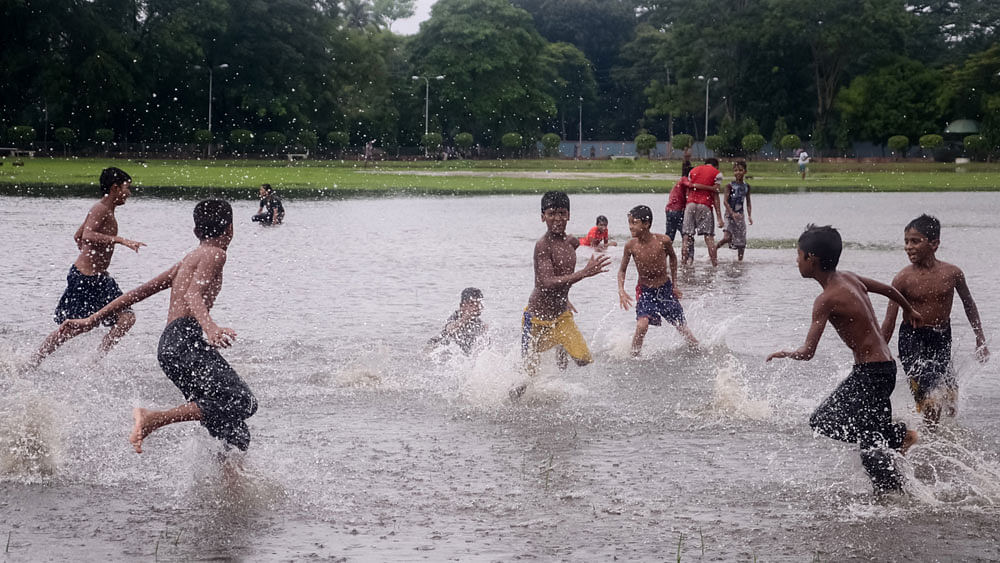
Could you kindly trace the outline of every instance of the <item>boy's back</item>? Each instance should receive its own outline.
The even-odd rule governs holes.
[[[868,295],[868,286],[862,278],[851,272],[843,271],[834,271],[831,275],[823,291],[814,304],[814,323],[820,322],[815,313],[824,314],[844,342],[853,352],[855,364],[891,361],[892,357],[888,347],[881,335],[876,315]]]
[[[210,311],[221,289],[223,277],[223,270],[227,257],[226,249],[204,242],[195,249],[190,252],[175,266],[174,279],[171,291],[167,322],[169,323],[181,317],[200,317],[203,309],[205,313]]]

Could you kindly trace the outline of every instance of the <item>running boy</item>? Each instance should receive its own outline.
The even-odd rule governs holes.
[[[798,267],[802,277],[815,279],[824,289],[813,305],[812,321],[804,345],[796,350],[774,352],[766,358],[768,362],[775,358],[811,360],[828,321],[853,353],[855,364],[851,374],[823,401],[810,418],[810,425],[816,432],[840,441],[860,443],[862,464],[870,477],[876,494],[902,490],[902,476],[895,467],[890,448],[904,453],[917,440],[917,434],[899,422],[892,422],[890,396],[895,384],[896,365],[887,346],[880,333],[875,314],[867,293],[871,292],[883,295],[903,306],[907,318],[919,323],[921,317],[894,287],[836,268],[843,247],[839,231],[829,226],[808,225],[798,240]]]
[[[707,158],[704,164],[692,169],[688,177],[691,182],[687,195],[687,199],[682,230],[686,253],[686,259],[689,263],[694,261],[694,240],[695,234],[704,236],[710,259],[713,266],[718,266],[717,254],[714,236],[715,225],[712,212],[713,206],[720,225],[723,221],[719,204],[719,195],[722,179],[722,173],[718,170],[719,162],[716,158]]]
[[[682,294],[673,284],[677,274],[677,259],[669,236],[651,233],[652,211],[648,206],[639,205],[628,212],[629,229],[633,237],[625,244],[621,266],[618,273],[619,300],[623,309],[628,310],[632,303],[632,298],[623,288],[630,258],[634,258],[638,275],[636,306],[637,325],[632,344],[632,355],[638,356],[650,324],[657,326],[662,324],[661,317],[674,325],[692,348],[699,346],[697,340],[686,325],[682,307],[678,300]]]
[[[750,192],[750,186],[744,180],[746,172],[746,163],[738,160],[734,165],[734,181],[727,184],[722,201],[725,207],[725,219],[724,236],[717,244],[716,249],[720,248],[727,243],[738,252],[738,260],[742,262],[746,245],[747,223],[753,225]],[[744,201],[746,213],[744,213]]]
[[[487,328],[481,317],[483,308],[482,301],[483,295],[481,290],[475,287],[467,287],[461,292],[459,309],[449,316],[440,334],[430,339],[427,346],[434,347],[454,342],[459,346],[466,355],[471,354],[478,340],[485,335]]]
[[[587,236],[579,239],[580,245],[594,247],[600,249],[610,246],[617,246],[617,241],[609,241],[608,220],[606,216],[600,215],[596,217],[596,225],[590,229]]]
[[[940,243],[940,222],[936,218],[924,214],[910,222],[904,229],[905,250],[911,263],[897,274],[892,284],[920,312],[924,325],[916,328],[904,319],[900,327],[898,346],[899,355],[919,412],[923,413],[925,424],[932,428],[939,422],[942,408],[947,407],[949,416],[954,416],[957,385],[952,369],[951,349],[952,345],[950,318],[954,295],[958,293],[976,338],[976,352],[978,360],[984,363],[990,358],[979,314],[963,273],[957,266],[938,260],[935,255]],[[890,300],[882,326],[882,333],[886,343],[890,341],[895,328],[898,306]]]
[[[67,338],[92,329],[102,320],[167,288],[171,288],[166,327],[159,341],[158,360],[162,369],[183,394],[188,403],[167,410],[133,409],[134,425],[128,439],[136,451],[141,454],[143,440],[152,432],[166,425],[187,421],[200,421],[211,435],[241,450],[249,448],[250,436],[245,420],[257,411],[257,402],[250,389],[216,349],[229,347],[236,334],[231,328],[219,327],[209,314],[221,289],[228,248],[233,236],[232,209],[226,201],[206,200],[197,204],[194,211],[194,232],[201,244],[167,271],[118,298],[86,319],[66,321],[62,328]]]
[[[536,374],[539,354],[558,345],[581,366],[591,363],[592,359],[587,345],[575,324],[568,299],[568,293],[572,285],[584,279],[607,271],[611,260],[607,255],[592,255],[585,266],[580,271],[575,271],[577,248],[580,242],[574,237],[567,237],[565,229],[570,217],[570,198],[563,192],[551,191],[543,195],[541,203],[541,219],[546,225],[547,231],[536,243],[534,250],[534,288],[524,312],[522,323],[522,350],[528,375]],[[520,387],[512,393],[519,396],[524,389]]]
[[[115,213],[117,207],[125,204],[130,195],[131,177],[119,168],[111,167],[102,171],[100,178],[102,197],[90,210],[86,218],[73,236],[80,253],[67,274],[67,286],[54,313],[54,322],[61,323],[68,319],[77,319],[87,317],[123,294],[108,270],[116,244],[125,246],[136,252],[146,244],[118,236],[118,225]],[[128,331],[135,324],[135,316],[131,309],[126,308],[104,319],[104,324],[112,328],[103,339],[99,349],[102,355],[107,353]],[[32,358],[31,365],[36,366],[64,342],[61,331],[57,329],[49,335]]]

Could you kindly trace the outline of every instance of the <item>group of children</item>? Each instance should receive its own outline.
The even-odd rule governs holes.
[[[951,362],[950,314],[954,295],[958,293],[976,337],[977,358],[985,363],[990,355],[976,306],[961,269],[935,258],[940,242],[940,222],[924,214],[904,227],[904,244],[911,263],[889,285],[837,269],[843,243],[836,228],[809,225],[798,239],[798,268],[803,277],[815,279],[823,289],[814,304],[811,324],[804,344],[796,350],[775,352],[766,359],[811,360],[828,321],[854,354],[854,370],[814,412],[809,423],[819,434],[860,444],[863,463],[877,492],[898,491],[903,483],[890,451],[904,451],[917,440],[917,433],[892,420],[890,395],[895,385],[896,366],[888,347],[900,308],[904,310],[899,339],[899,354],[918,408],[931,429],[945,412],[953,416],[957,389]],[[47,337],[33,359],[34,366],[68,339],[103,324],[112,327],[99,346],[106,353],[136,322],[130,306],[171,287],[166,327],[159,341],[158,358],[161,368],[182,393],[187,402],[167,410],[134,409],[130,442],[138,453],[146,436],[160,427],[181,421],[200,421],[210,434],[243,451],[251,439],[245,422],[258,408],[252,391],[217,351],[230,345],[237,333],[214,322],[209,313],[221,288],[227,248],[233,237],[232,207],[223,200],[203,200],[195,206],[192,223],[200,245],[154,279],[124,294],[107,270],[117,244],[138,252],[144,243],[120,237],[114,211],[129,199],[131,178],[119,168],[107,168],[101,175],[102,198],[94,205],[74,237],[80,252],[67,277],[67,286],[54,315],[60,327]],[[522,315],[522,352],[527,375],[535,375],[541,353],[556,347],[561,368],[572,358],[580,367],[593,361],[586,343],[575,323],[568,290],[579,281],[608,271],[612,259],[597,252],[577,271],[577,249],[582,243],[607,244],[607,219],[602,216],[586,240],[568,236],[566,229],[570,216],[569,196],[552,190],[541,197],[541,219],[547,231],[533,246],[534,288]],[[617,282],[620,306],[627,310],[634,304],[637,322],[632,344],[632,354],[639,354],[649,325],[673,324],[692,348],[699,345],[686,323],[677,282],[677,260],[671,235],[652,233],[652,209],[641,204],[627,212],[631,238],[624,246]],[[487,329],[481,318],[483,292],[473,286],[462,291],[459,308],[432,344],[452,341],[468,353]],[[689,206],[708,206],[721,181],[717,161],[691,169],[685,213],[701,232],[707,211]],[[749,220],[749,187],[742,182],[745,166],[736,163],[735,182],[726,187],[727,239],[738,241],[739,229],[732,226],[741,219],[744,200]],[[891,300],[880,326],[867,293],[886,295]],[[623,285],[631,261],[639,272],[635,301]],[[526,384],[511,390],[512,399],[523,394]],[[690,194],[700,192],[708,197],[692,200]]]

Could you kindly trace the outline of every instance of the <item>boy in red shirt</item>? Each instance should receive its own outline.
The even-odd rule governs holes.
[[[579,239],[580,245],[594,247],[599,249],[603,247],[617,245],[617,241],[609,241],[608,220],[606,216],[600,215],[596,217],[596,225],[592,227],[586,236]]]
[[[713,206],[720,225],[724,223],[719,206],[719,194],[722,181],[722,173],[718,170],[719,162],[716,158],[707,158],[705,164],[692,169],[688,177],[692,185],[687,192],[687,202],[685,207],[682,231],[685,246],[684,261],[689,263],[693,261],[693,247],[695,234],[704,236],[712,265],[717,266],[717,251],[714,239],[714,233],[715,225],[712,212]]]

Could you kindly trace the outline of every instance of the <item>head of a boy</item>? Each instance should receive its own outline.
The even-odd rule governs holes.
[[[831,272],[836,270],[842,250],[842,240],[838,231],[831,226],[817,226],[810,223],[798,239],[798,266],[802,277],[813,277],[817,270],[823,272]]]
[[[269,196],[273,193],[273,189],[271,185],[267,183],[260,185],[259,194],[259,198],[263,199]]]
[[[904,230],[904,248],[911,262],[921,262],[934,256],[940,244],[940,221],[936,218],[927,214],[923,214],[908,223]]]
[[[705,159],[705,164],[713,167],[717,169],[719,168],[720,164],[718,159],[713,157],[710,157]]]
[[[467,287],[461,292],[460,309],[464,312],[474,315],[479,315],[482,311],[482,303],[483,295],[481,289],[474,287]]]
[[[733,170],[734,178],[737,182],[742,182],[745,176],[747,169],[746,162],[742,161],[736,161],[733,166]]]
[[[559,191],[549,191],[542,196],[541,205],[541,218],[542,222],[546,223],[549,233],[556,235],[560,235],[565,234],[565,228],[570,216],[570,207],[569,198],[566,193]]]
[[[200,201],[196,206],[193,214],[195,226],[194,231],[197,238],[202,241],[225,236],[231,238],[233,233],[233,215],[231,206],[228,202],[216,199]]]
[[[104,196],[110,196],[115,205],[123,205],[130,195],[130,188],[132,180],[131,176],[122,170],[116,167],[110,167],[103,170],[100,177],[100,187]]]
[[[596,225],[600,232],[606,232],[608,229],[608,220],[606,216],[600,215],[596,219]]]
[[[648,206],[640,205],[631,209],[628,213],[628,220],[630,233],[633,237],[637,237],[650,230],[652,222],[652,211]]]

